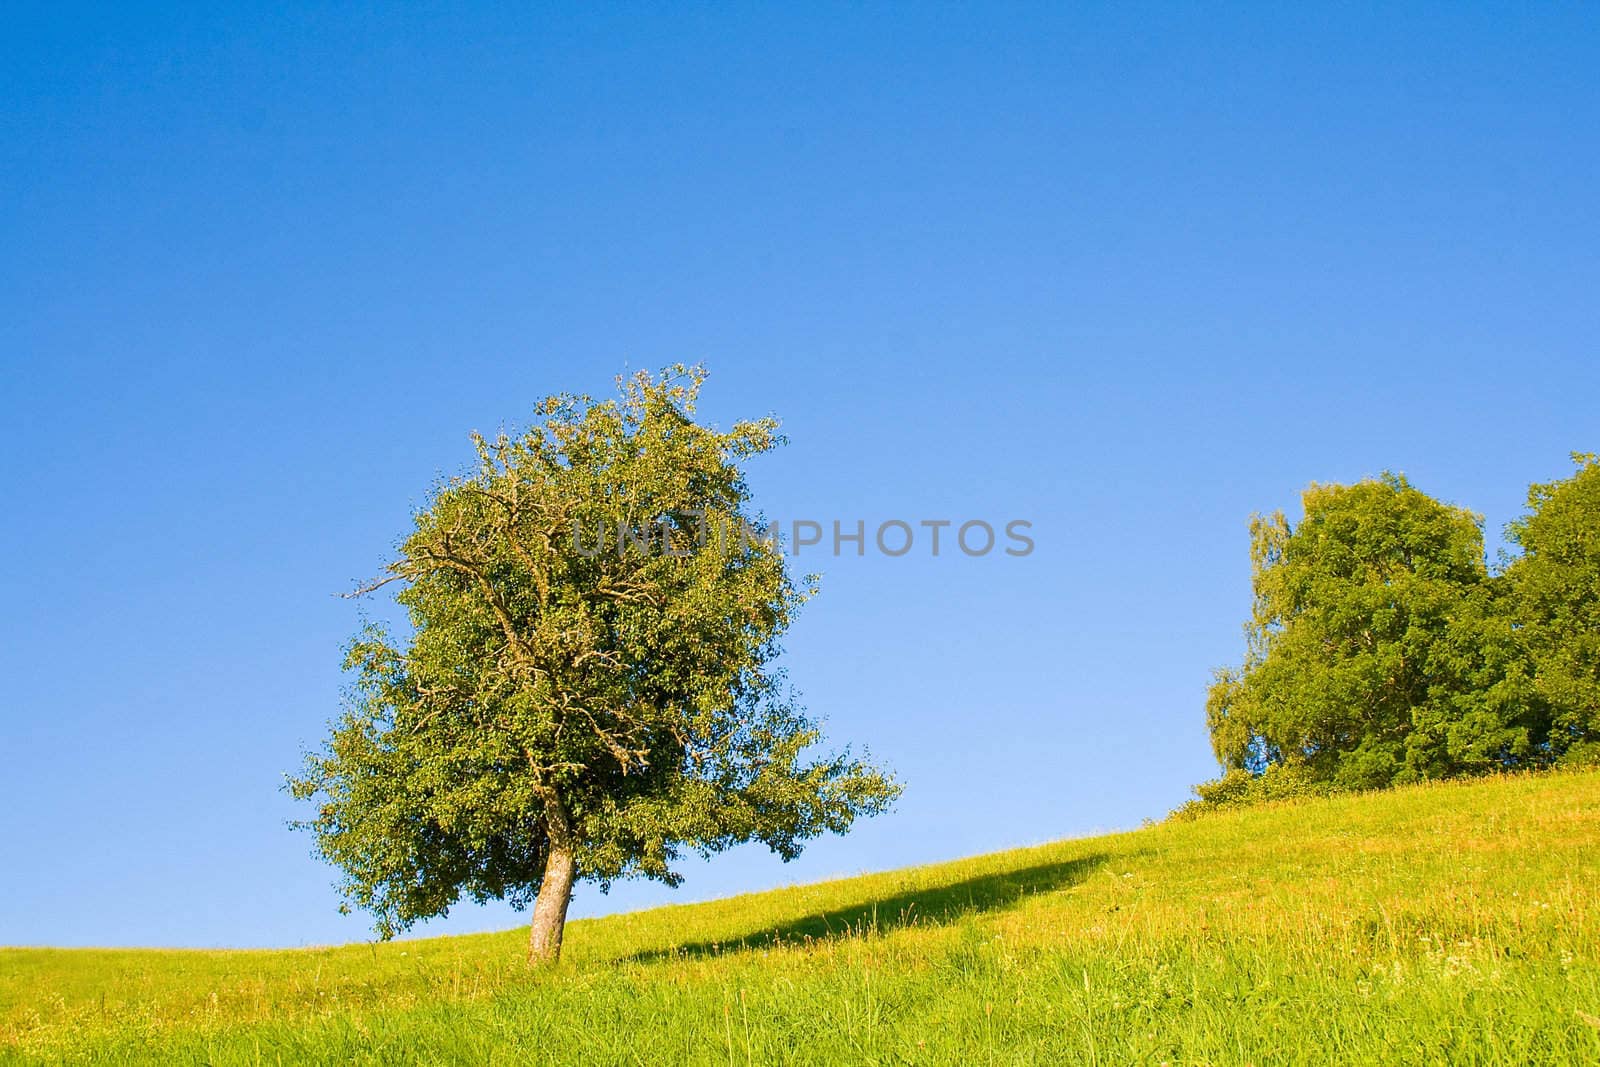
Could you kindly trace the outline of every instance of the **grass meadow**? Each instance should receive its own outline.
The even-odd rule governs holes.
[[[0,1061],[155,1063],[1016,1064],[1600,1063],[1600,773],[1499,779],[1285,803],[912,869],[571,923],[560,968],[533,974],[523,966],[525,931],[283,951],[0,949]]]

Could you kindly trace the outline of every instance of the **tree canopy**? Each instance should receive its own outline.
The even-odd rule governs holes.
[[[1600,761],[1600,455],[1575,454],[1576,472],[1569,479],[1530,486],[1528,501],[1529,513],[1507,531],[1522,553],[1507,570],[1519,640],[1527,650],[1533,666],[1536,692],[1551,708],[1550,748],[1553,756],[1574,764]]]
[[[1208,694],[1207,711],[1215,752],[1226,771],[1258,776],[1274,769],[1335,788],[1368,788],[1409,781],[1547,764],[1550,759],[1550,715],[1536,685],[1528,652],[1513,623],[1509,585],[1492,579],[1484,560],[1481,518],[1422,493],[1401,476],[1387,475],[1351,485],[1312,485],[1303,496],[1304,518],[1292,527],[1280,513],[1251,520],[1254,603],[1243,667],[1219,672]]]
[[[399,637],[370,625],[350,647],[346,664],[356,679],[347,708],[290,788],[318,805],[309,827],[322,856],[343,870],[346,899],[373,914],[385,938],[466,898],[535,905],[530,957],[556,958],[573,881],[644,877],[677,884],[673,862],[687,851],[706,855],[745,841],[761,841],[787,860],[821,832],[843,832],[856,817],[883,811],[900,789],[890,776],[849,752],[819,752],[820,729],[789,696],[774,662],[783,633],[812,588],[795,586],[779,545],[743,534],[757,523],[742,463],[782,442],[774,419],[743,421],[722,432],[695,419],[704,370],[680,367],[621,380],[612,399],[559,395],[542,402],[539,424],[519,435],[475,436],[476,468],[437,486],[383,575],[360,592],[397,582],[411,632]]]

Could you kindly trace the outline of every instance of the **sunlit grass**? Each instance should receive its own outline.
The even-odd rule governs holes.
[[[1600,1062],[1600,773],[1443,785],[1275,806],[927,867],[571,924],[565,961],[555,973],[532,975],[523,966],[524,931],[323,949],[279,951],[0,950],[0,1057],[115,1062],[807,1063],[1063,1063]]]

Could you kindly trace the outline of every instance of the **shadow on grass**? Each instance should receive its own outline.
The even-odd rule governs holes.
[[[881,898],[861,900],[782,922],[772,927],[721,940],[695,942],[628,955],[617,962],[647,962],[665,959],[710,956],[750,949],[762,949],[872,933],[883,933],[908,927],[945,925],[966,915],[1001,910],[1018,905],[1027,896],[1048,893],[1078,884],[1109,858],[1104,854],[1092,854],[1074,859],[997,872],[945,885],[931,885]]]

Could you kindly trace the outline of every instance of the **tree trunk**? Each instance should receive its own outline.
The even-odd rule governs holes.
[[[545,871],[535,902],[530,933],[527,961],[531,964],[554,964],[559,959],[567,911],[570,902],[575,873],[575,859],[570,825],[563,807],[558,799],[552,798],[547,803],[547,826],[550,848]]]

